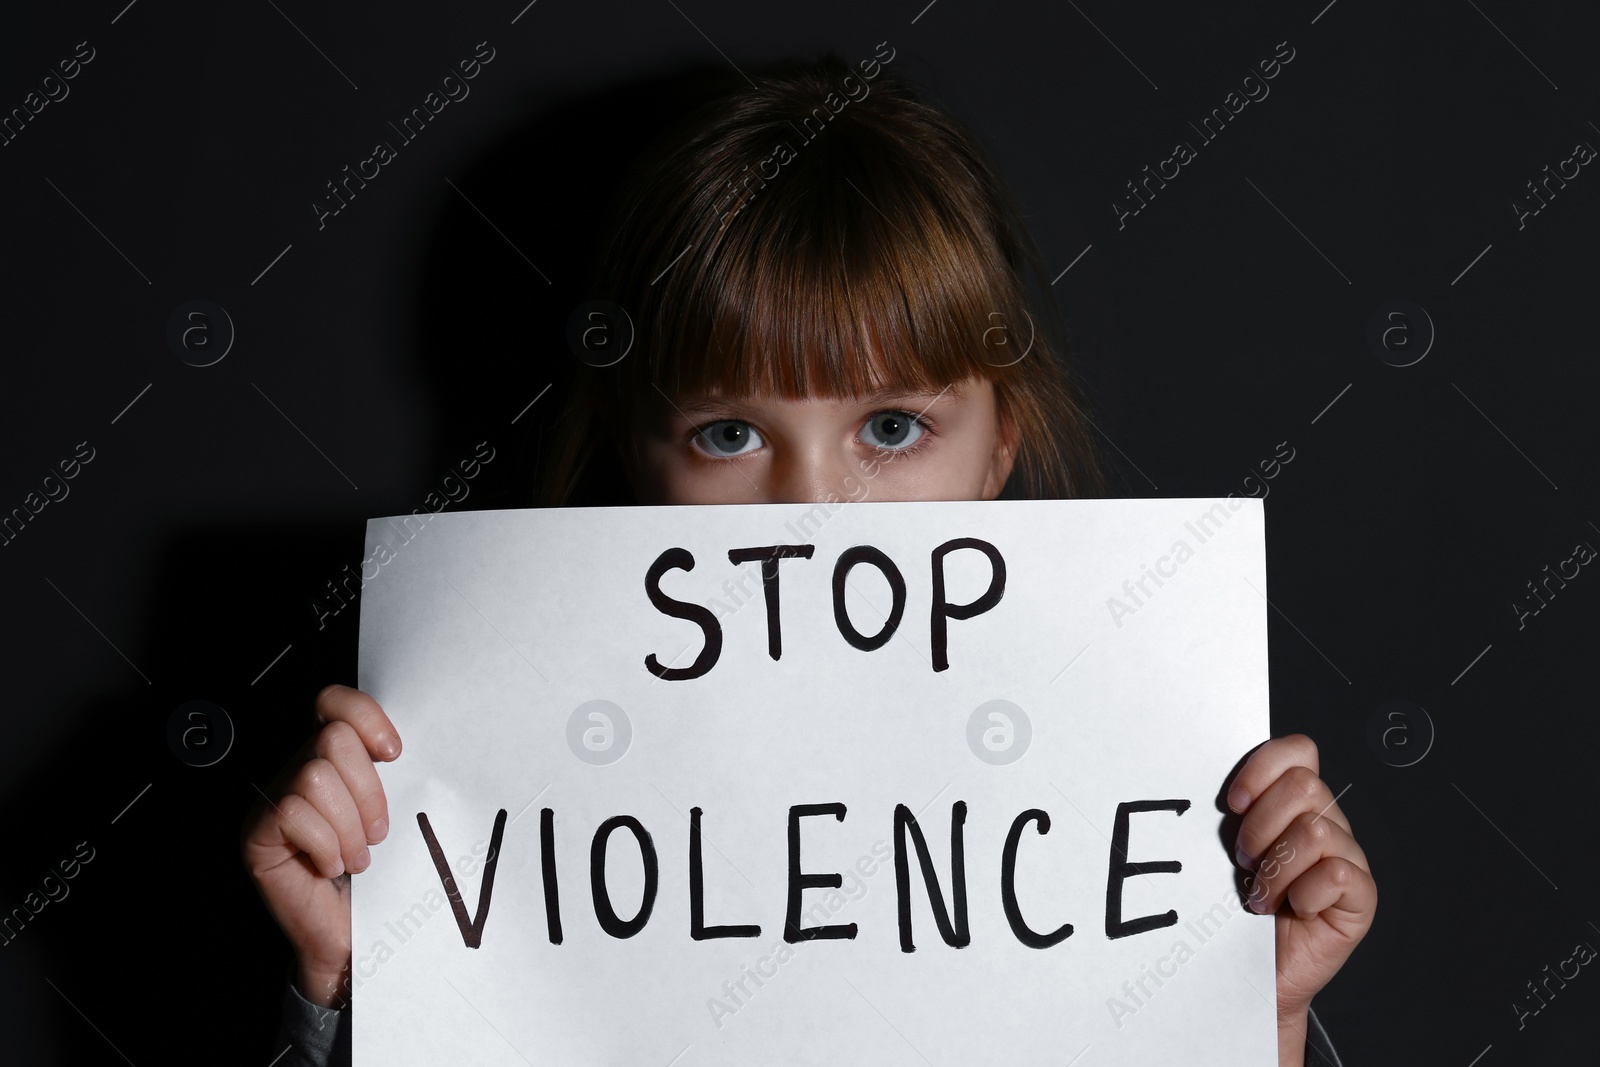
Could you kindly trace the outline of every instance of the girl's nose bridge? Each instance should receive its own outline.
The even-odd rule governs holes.
[[[816,503],[847,496],[848,478],[856,472],[848,453],[836,444],[818,441],[791,445],[788,455],[781,457],[772,467],[772,483],[767,489],[773,503]]]

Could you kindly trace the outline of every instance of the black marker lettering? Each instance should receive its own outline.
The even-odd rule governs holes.
[[[629,938],[640,932],[648,921],[655,901],[659,875],[657,858],[650,835],[636,818],[624,814],[606,819],[596,831],[591,848],[591,888],[596,917],[605,933],[619,939]],[[617,916],[612,906],[606,884],[606,851],[610,835],[618,827],[627,827],[638,841],[644,871],[644,887],[639,911],[631,920],[623,921]]]
[[[871,546],[859,545],[846,550],[838,559],[833,574],[833,600],[835,620],[839,630],[849,644],[858,649],[872,651],[883,646],[891,639],[900,623],[906,603],[906,584],[899,570],[883,552]],[[878,568],[889,582],[892,598],[891,610],[881,630],[871,637],[863,636],[855,628],[845,608],[844,593],[849,573],[858,563],[869,563]]]
[[[993,544],[977,538],[956,538],[937,547],[932,553],[932,581],[931,640],[934,671],[948,670],[947,637],[947,619],[966,619],[992,609],[1003,596],[1006,579],[1006,566],[1002,556]],[[953,605],[945,600],[944,558],[949,552],[963,548],[976,548],[989,557],[992,570],[989,586],[981,596],[968,605]]]
[[[1149,915],[1125,921],[1121,920],[1123,883],[1129,876],[1156,873],[1176,873],[1181,871],[1182,864],[1176,860],[1133,862],[1127,860],[1130,827],[1129,813],[1168,810],[1180,815],[1190,807],[1190,801],[1181,799],[1169,800],[1150,800],[1122,803],[1117,807],[1112,838],[1108,879],[1105,930],[1108,938],[1115,939],[1174,925],[1179,917],[1174,909],[1160,915]]]
[[[679,601],[665,595],[660,588],[660,578],[669,569],[692,570],[695,564],[692,554],[680,547],[666,549],[651,565],[646,575],[646,590],[652,604],[665,615],[695,622],[704,632],[705,642],[700,654],[690,666],[683,668],[668,667],[661,664],[654,653],[646,655],[645,664],[652,673],[665,680],[681,680],[699,677],[709,672],[718,660],[722,645],[722,631],[714,613],[702,605]]]
[[[545,807],[541,812],[540,834],[541,844],[541,863],[549,940],[553,944],[562,944],[563,938],[559,902],[559,892],[554,850],[553,810]]]
[[[761,571],[767,618],[769,654],[774,661],[781,657],[780,602],[779,597],[779,560],[783,558],[812,558],[815,546],[809,545],[779,545],[728,550],[729,561],[735,564],[759,560],[762,564]]]
[[[476,914],[472,921],[468,920],[461,893],[425,813],[417,812],[417,820],[436,869],[439,874],[466,946],[475,949],[480,947],[483,929],[487,918],[506,817],[506,809],[500,809],[496,817],[491,837],[490,850],[484,865]]]
[[[905,804],[896,805],[894,816],[895,851],[894,856],[898,906],[900,944],[903,952],[914,952],[911,924],[911,906],[908,858],[906,852],[906,833],[908,829],[917,852],[920,867],[934,917],[942,938],[951,947],[962,948],[970,944],[964,862],[963,827],[967,810],[964,801],[957,801],[952,805],[951,826],[951,873],[954,921],[952,926],[925,839],[915,817]]]
[[[761,928],[757,925],[723,925],[707,927],[704,922],[704,886],[701,831],[702,808],[692,806],[690,814],[690,840],[689,845],[691,928],[691,938],[697,941],[719,938],[758,937]]]
[[[1003,847],[1001,870],[1001,887],[1003,908],[1014,935],[1026,946],[1040,949],[1049,948],[1070,936],[1075,928],[1070,924],[1064,924],[1055,931],[1045,934],[1037,933],[1028,927],[1021,914],[1016,895],[1015,878],[1017,851],[1023,828],[1031,821],[1037,821],[1040,835],[1048,834],[1050,825],[1049,815],[1041,809],[1030,809],[1019,814],[1013,822]]]
[[[856,923],[803,928],[799,925],[802,889],[814,887],[839,888],[842,884],[842,875],[836,873],[824,875],[800,873],[800,818],[819,815],[832,815],[842,823],[846,813],[846,807],[842,802],[790,806],[788,821],[788,896],[784,940],[789,943],[821,939],[855,939],[857,931]]]

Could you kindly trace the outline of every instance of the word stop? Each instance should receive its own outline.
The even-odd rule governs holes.
[[[833,615],[838,631],[852,647],[872,652],[888,643],[898,629],[905,611],[907,584],[900,570],[884,552],[867,544],[846,549],[836,561],[832,575]],[[930,616],[931,661],[935,672],[948,669],[948,621],[972,618],[993,608],[1003,597],[1006,581],[1006,564],[995,545],[974,537],[952,539],[936,547],[931,554],[932,606]],[[720,622],[711,609],[703,605],[674,599],[660,589],[661,578],[670,570],[692,571],[696,564],[691,552],[676,546],[661,553],[646,572],[645,587],[651,603],[664,614],[696,623],[703,631],[704,641],[700,653],[691,665],[680,668],[664,666],[653,652],[645,657],[645,667],[663,680],[685,680],[705,676],[720,659],[723,639]],[[769,656],[774,660],[781,658],[782,644],[779,567],[783,559],[812,559],[814,544],[733,548],[727,553],[731,564],[760,561],[767,622]],[[879,631],[870,635],[861,633],[850,618],[843,597],[851,570],[861,565],[872,566],[884,576],[892,593],[892,606]],[[946,598],[945,557],[958,549],[975,549],[987,556],[991,570],[986,591],[968,604],[951,604]]]

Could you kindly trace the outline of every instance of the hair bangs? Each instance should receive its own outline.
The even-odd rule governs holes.
[[[984,283],[1004,270],[973,269],[1001,258],[975,221],[953,211],[913,156],[855,144],[854,137],[873,133],[841,122],[799,153],[772,181],[748,187],[723,216],[707,211],[681,215],[672,237],[685,252],[651,285],[645,353],[632,370],[667,395],[707,394],[847,397],[886,387],[931,391],[976,375],[996,376],[985,349],[986,332],[1013,301]],[[749,169],[771,140],[725,153],[707,183],[717,188]]]
[[[893,53],[857,71],[835,56],[777,63],[751,81],[729,75],[642,155],[615,203],[590,293],[618,307],[635,332],[620,358],[583,368],[563,413],[560,439],[541,490],[543,500],[597,499],[578,491],[618,482],[626,462],[608,405],[651,405],[689,395],[851,398],[884,388],[930,393],[976,376],[990,380],[1001,420],[1017,449],[1004,495],[1079,496],[1102,493],[1105,480],[1073,380],[1033,308],[1049,314],[1054,305],[1031,298],[1022,278],[1024,267],[1043,283],[1043,266],[992,160],[958,119],[922,101],[905,75],[885,68]]]

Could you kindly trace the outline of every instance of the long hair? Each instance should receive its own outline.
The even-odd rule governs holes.
[[[885,384],[934,390],[979,374],[993,383],[1000,419],[1018,432],[1015,462],[1002,496],[1073,497],[1103,495],[1106,483],[1076,388],[1029,298],[1024,272],[1043,278],[1041,262],[998,172],[970,133],[953,117],[922,101],[911,83],[886,66],[893,53],[851,67],[836,56],[779,63],[719,86],[642,156],[614,209],[590,293],[623,309],[636,332],[628,355],[608,367],[582,366],[557,424],[558,440],[536,496],[541,507],[570,503],[582,479],[607,463],[614,479],[618,436],[634,423],[635,405],[656,391],[847,398]]]

